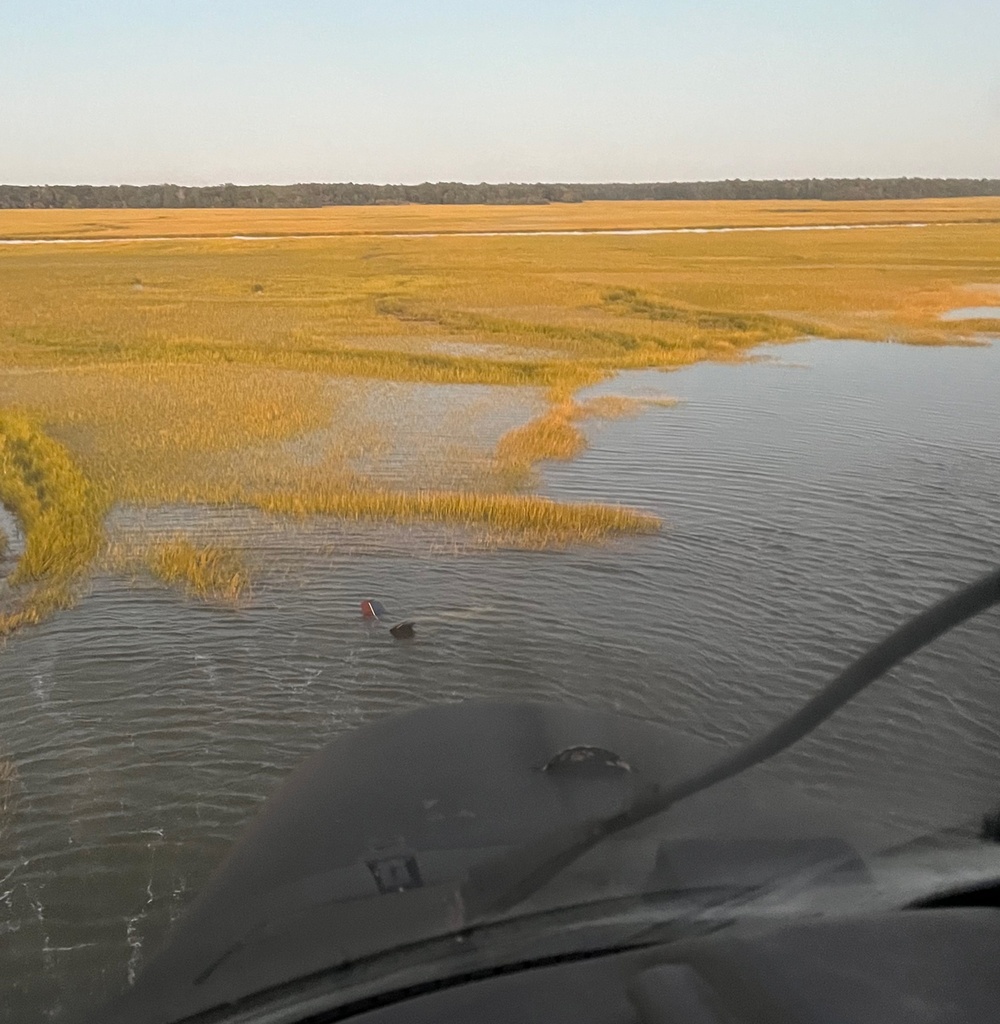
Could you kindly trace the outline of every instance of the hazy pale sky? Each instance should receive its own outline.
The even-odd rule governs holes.
[[[0,0],[0,183],[284,183],[298,181],[617,181],[823,176],[1000,176],[1000,0],[510,0],[481,2],[370,0],[202,0]]]

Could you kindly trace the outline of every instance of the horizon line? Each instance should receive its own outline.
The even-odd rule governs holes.
[[[97,183],[90,181],[54,181],[26,183],[0,182],[0,188],[138,188],[165,187],[199,189],[226,188],[291,188],[299,186],[349,186],[380,188],[416,188],[429,185],[452,185],[468,187],[534,187],[681,186],[700,185],[794,183],[868,183],[897,182],[1000,183],[1000,177],[903,175],[883,176],[827,176],[818,177],[749,177],[670,179],[541,180],[485,180],[477,181],[454,179],[411,181],[383,181],[302,179],[288,182],[249,181],[237,182],[228,181],[205,184],[191,184],[175,181],[126,181]]]

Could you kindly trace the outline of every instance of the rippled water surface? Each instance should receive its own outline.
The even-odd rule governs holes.
[[[623,711],[672,723],[723,745],[736,743],[788,711],[854,654],[906,615],[1000,561],[1000,350],[813,342],[773,349],[749,365],[700,365],[677,373],[632,372],[589,393],[677,396],[682,404],[591,427],[592,448],[579,460],[546,468],[543,489],[557,498],[625,502],[657,511],[668,525],[660,535],[564,552],[486,552],[423,529],[358,529],[322,522],[289,524],[239,512],[211,515],[168,510],[117,516],[121,530],[183,523],[207,535],[236,535],[253,550],[258,569],[254,600],[238,611],[199,604],[151,584],[98,577],[80,606],[12,639],[0,653],[0,750],[13,753],[21,780],[0,832],[0,1008],[2,1020],[64,1019],[70,1010],[123,987],[279,779],[326,739],[389,711],[474,696],[544,698]],[[972,818],[1000,800],[1000,618],[994,612],[957,631],[876,685],[812,737],[775,761],[771,770],[834,802],[922,829]],[[369,595],[418,622],[418,639],[403,645],[359,620],[358,600]]]

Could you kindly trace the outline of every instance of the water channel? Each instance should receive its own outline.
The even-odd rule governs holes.
[[[621,502],[656,511],[666,523],[660,535],[554,552],[486,551],[429,529],[361,527],[321,521],[291,524],[240,511],[118,510],[121,530],[179,523],[208,536],[234,537],[252,549],[258,570],[253,601],[238,610],[201,604],[150,583],[98,575],[77,607],[13,637],[0,654],[0,751],[12,754],[20,779],[0,831],[0,1021],[65,1020],[74,1009],[124,987],[269,793],[302,758],[339,732],[399,709],[478,696],[556,700],[654,718],[730,747],[788,712],[861,649],[908,614],[1000,562],[1000,346],[938,347],[811,341],[761,350],[749,364],[701,364],[675,373],[630,372],[587,393],[679,397],[676,407],[647,406],[637,418],[590,424],[591,449],[575,462],[544,467],[541,489],[555,499]],[[887,677],[768,770],[825,800],[899,821],[916,832],[975,817],[1000,802],[1000,617],[992,613],[950,635]],[[371,596],[418,623],[417,640],[402,645],[360,621],[358,600]]]

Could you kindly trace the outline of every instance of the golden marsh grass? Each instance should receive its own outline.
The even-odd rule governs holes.
[[[118,501],[177,496],[189,485],[193,463],[206,456],[296,437],[325,425],[333,414],[320,377],[314,374],[282,373],[253,367],[126,363],[41,369],[0,377],[0,408],[14,409],[44,422],[47,433],[73,447],[76,462],[100,490]]]
[[[505,470],[514,474],[524,474],[536,463],[542,460],[571,460],[585,449],[586,441],[583,434],[573,421],[576,417],[574,402],[565,401],[555,405],[542,415],[526,424],[509,432],[498,442],[496,456],[498,464]]]
[[[181,588],[190,596],[209,601],[237,604],[250,595],[251,575],[242,550],[218,543],[199,543],[184,534],[176,533],[169,536],[112,540],[106,545],[100,561],[103,568],[117,574],[126,574],[135,578],[146,575],[167,585]]]
[[[240,242],[222,238],[82,246],[0,246],[0,422],[3,500],[24,522],[29,548],[15,573],[26,598],[3,614],[6,631],[69,601],[73,583],[100,547],[102,511],[117,501],[241,503],[283,513],[478,524],[493,536],[556,543],[653,528],[652,518],[628,510],[556,505],[528,493],[539,459],[574,457],[587,443],[581,425],[588,416],[625,415],[634,405],[574,400],[577,390],[630,367],[670,369],[706,359],[734,360],[764,341],[789,341],[808,335],[927,344],[971,343],[968,325],[938,319],[947,308],[995,302],[1000,272],[1000,199],[840,204],[725,203],[605,204],[523,208],[382,208],[294,211],[0,211],[0,234],[113,234],[342,233],[341,237]],[[371,466],[388,457],[376,417],[363,413],[364,402],[344,400],[374,380],[407,386],[490,385],[548,395],[548,408],[506,433],[462,488],[427,486],[357,469],[359,451]],[[870,230],[626,236],[458,237],[447,232],[470,230],[900,222],[955,222],[918,229],[888,226]],[[441,231],[441,237],[391,238],[388,231]],[[417,428],[408,443],[419,454],[429,443]]]
[[[303,493],[275,493],[249,496],[248,503],[268,512],[299,516],[330,515],[345,519],[405,522],[421,521],[481,527],[498,543],[534,547],[598,541],[611,535],[652,533],[659,529],[660,521],[654,516],[624,507],[578,503],[561,503],[531,495],[464,492],[400,492],[389,490],[319,489]]]
[[[9,579],[16,592],[11,607],[0,610],[0,637],[23,625],[36,622],[48,612],[67,605],[72,599],[73,585],[99,551],[102,541],[103,504],[94,487],[80,471],[64,447],[41,432],[26,418],[0,413],[0,501],[20,520],[25,536],[25,550]]]
[[[652,405],[666,407],[676,404],[676,400],[664,398],[635,398],[622,396],[606,395],[579,401],[568,399],[556,401],[545,413],[524,425],[510,431],[501,438],[496,449],[496,464],[501,473],[512,474],[515,479],[529,473],[535,464],[544,460],[570,461],[587,448],[587,437],[578,425],[582,421],[590,419],[616,419],[636,415],[645,407]]]
[[[394,232],[519,231],[684,228],[695,227],[966,221],[1000,219],[1000,199],[982,198],[829,202],[802,200],[680,201],[591,201],[574,204],[510,206],[447,206],[415,205],[298,209],[0,210],[0,238],[191,236],[310,234],[382,234]]]
[[[148,553],[146,563],[153,576],[168,584],[183,586],[188,593],[206,599],[214,599],[232,603],[238,602],[249,590],[250,576],[241,554],[235,549],[216,545],[198,546],[183,536],[152,545]]]

